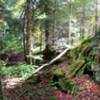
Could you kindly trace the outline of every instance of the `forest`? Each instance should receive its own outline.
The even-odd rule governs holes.
[[[0,0],[0,100],[100,100],[100,0]]]

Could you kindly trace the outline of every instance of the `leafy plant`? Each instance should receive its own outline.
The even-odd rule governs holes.
[[[100,41],[99,39],[91,38],[92,39],[88,39],[83,42],[80,46],[72,50],[71,50],[70,54],[71,60],[69,69],[69,73],[70,73],[72,77],[77,76],[81,76],[84,72],[85,69],[87,69],[87,70],[92,72],[93,74],[94,75],[90,77],[93,77],[97,80],[99,80],[99,77],[97,73],[99,73],[100,71],[100,60],[99,62],[100,49],[99,47]]]
[[[61,91],[69,93],[76,94],[77,88],[78,88],[78,84],[74,81],[68,78],[63,76],[64,77],[58,77],[58,79],[54,80],[54,78],[49,84],[52,86],[54,86],[61,90]],[[56,78],[57,78],[57,77],[56,77]]]
[[[18,63],[17,65],[13,66],[5,67],[7,66],[1,66],[1,74],[3,74],[5,76],[14,76],[26,78],[30,76],[31,76],[31,75],[35,69],[36,67],[37,66],[30,65],[23,63]]]
[[[40,95],[43,95],[47,92],[43,89],[45,88],[40,88],[36,90],[36,93]]]
[[[77,85],[76,82],[73,81],[67,78],[63,78],[59,79],[59,82],[58,83],[62,91],[70,93],[75,94],[77,89]]]
[[[54,96],[50,96],[49,100],[56,100],[58,99]]]

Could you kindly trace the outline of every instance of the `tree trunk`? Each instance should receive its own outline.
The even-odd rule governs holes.
[[[32,64],[32,58],[30,56],[32,52],[32,22],[31,24],[32,20],[32,4],[31,0],[27,0],[26,3],[25,16],[25,21],[24,34],[24,47],[25,57],[25,61],[30,64]]]
[[[45,60],[49,59],[48,52],[49,54],[49,45],[50,47],[49,43],[49,39],[50,31],[49,33],[50,24],[50,20],[47,18],[44,23],[45,37],[45,46],[44,55],[44,59],[47,59]],[[45,4],[44,11],[48,18],[50,15],[50,10],[48,6],[48,2],[47,4],[48,0]]]

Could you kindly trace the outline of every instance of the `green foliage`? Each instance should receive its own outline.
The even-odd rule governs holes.
[[[50,93],[56,89],[50,85],[49,85],[45,87],[41,87],[36,89],[36,93],[39,95],[45,95],[49,93]],[[54,99],[52,97],[52,96],[50,96],[50,100]],[[52,99],[51,99],[51,98],[52,98]]]
[[[49,100],[56,100],[58,99],[54,96],[50,96]]]
[[[71,93],[74,95],[74,93],[75,95],[78,87],[78,84],[74,81],[66,77],[58,77],[58,81],[52,80],[50,84],[52,85],[50,86],[57,86],[58,90],[59,89],[64,92]],[[59,87],[60,88],[58,88],[58,87]]]
[[[33,71],[35,70],[36,66],[26,64],[22,63],[18,63],[17,65],[7,67],[5,66],[1,66],[1,74],[8,77],[11,76],[15,76],[20,77],[27,78],[32,75]]]
[[[31,54],[33,55],[29,55],[26,57],[30,57],[34,59],[35,60],[43,61],[41,60],[43,60],[43,55],[39,54]]]
[[[77,84],[73,81],[67,78],[63,78],[59,79],[59,82],[58,83],[62,91],[70,93],[74,93],[73,94],[76,92],[77,88]]]
[[[49,85],[52,86],[56,87],[62,91],[65,92],[69,93],[67,92],[69,92],[73,94],[76,94],[77,88],[77,83],[74,81],[66,77],[68,76],[64,76],[67,74],[65,74],[66,72],[67,71],[62,68],[54,68],[52,71],[51,75],[52,74],[51,82],[50,80]]]
[[[0,60],[0,66],[5,66],[6,64],[6,62],[2,60]]]
[[[42,95],[46,94],[46,90],[44,88],[40,88],[36,90],[36,92],[38,95]]]
[[[15,89],[16,93],[22,92],[22,91],[21,87],[17,86]]]
[[[94,73],[95,80],[100,83],[100,67],[99,70]]]
[[[84,73],[84,69],[86,68],[91,71],[93,71],[95,79],[98,80],[99,80],[99,76],[98,75],[100,69],[99,65],[100,67],[100,59],[99,61],[100,57],[99,59],[100,52],[99,43],[100,45],[100,40],[95,38],[90,38],[92,39],[88,39],[85,41],[78,47],[74,49],[70,52],[71,61],[70,64],[71,62],[69,69],[69,71],[72,77],[75,76],[79,76],[83,74]]]
[[[64,76],[65,73],[63,69],[61,68],[55,68],[57,69],[53,69],[52,74],[60,77],[63,76]]]
[[[2,100],[3,99],[4,100],[8,100],[8,97],[7,96],[3,94],[2,97],[4,97],[0,99]]]
[[[18,52],[22,51],[22,45],[20,40],[18,40],[18,38],[16,36],[8,34],[9,35],[7,35],[3,38],[0,40],[1,44],[0,46],[0,50],[2,50],[6,51],[12,48],[15,48]]]

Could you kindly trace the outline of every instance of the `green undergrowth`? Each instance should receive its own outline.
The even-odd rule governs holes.
[[[57,97],[53,96],[51,96],[50,95],[49,100],[57,100]]]
[[[92,38],[87,40],[86,40],[78,47],[70,51],[70,59],[71,57],[70,62],[69,71],[70,77],[81,76],[84,72],[84,71],[86,68],[91,71],[92,71],[94,75],[93,77],[96,79],[95,72],[96,74],[95,70],[96,66],[97,66],[99,73],[100,71],[100,39]],[[100,78],[97,80],[99,80]]]
[[[61,90],[63,92],[70,93],[74,95],[76,95],[77,94],[78,84],[73,80],[69,78],[65,75],[66,71],[60,67],[61,68],[56,68],[52,70],[52,77],[50,83],[49,81],[49,85],[54,86],[52,87],[57,87],[57,89]]]
[[[4,62],[0,62],[3,64],[0,64],[1,71],[0,69],[1,72],[0,72],[2,76],[7,77],[16,77],[27,78],[32,75],[33,71],[36,71],[34,70],[38,67],[34,65],[30,65],[23,63],[17,63],[16,65],[10,66],[6,66],[5,67]]]
[[[38,95],[42,95],[46,94],[46,93],[51,91],[54,90],[59,90],[66,93],[70,93],[74,95],[77,95],[78,84],[73,80],[65,76],[65,69],[64,71],[61,67],[55,66],[51,66],[53,67],[52,70],[48,70],[48,68],[42,71],[44,72],[40,75],[34,76],[36,75],[33,76],[29,79],[26,81],[30,84],[36,84],[40,82],[44,82],[47,81],[48,83],[47,87],[45,89],[43,88],[38,88],[36,91],[36,92]]]

